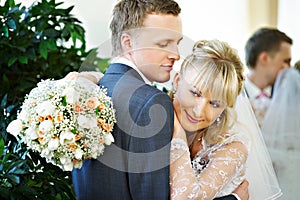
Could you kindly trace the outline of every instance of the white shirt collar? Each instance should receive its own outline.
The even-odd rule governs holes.
[[[152,85],[152,82],[144,76],[144,74],[139,70],[135,64],[126,58],[122,57],[118,57],[111,62],[113,63],[119,63],[124,64],[132,68],[137,71],[142,78],[146,84],[151,85]]]
[[[252,100],[256,98],[257,96],[263,92],[268,96],[269,96],[270,98],[271,94],[272,87],[268,86],[268,87],[262,90],[259,88],[247,77],[245,81],[245,87],[250,100]]]

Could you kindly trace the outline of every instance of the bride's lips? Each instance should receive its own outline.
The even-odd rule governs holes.
[[[196,119],[195,119],[186,112],[188,111],[185,111],[187,119],[192,123],[198,123],[201,121]]]

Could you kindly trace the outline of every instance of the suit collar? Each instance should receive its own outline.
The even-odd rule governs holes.
[[[128,74],[130,73],[131,75],[144,82],[143,78],[142,78],[138,72],[129,66],[125,64],[119,63],[111,63],[109,67],[105,73],[106,74],[123,74],[127,73]]]
[[[128,59],[124,57],[119,57],[115,59],[111,62],[113,63],[117,63],[124,64],[130,67],[139,73],[139,74],[143,79],[146,84],[152,85],[152,83],[140,70],[133,62]]]

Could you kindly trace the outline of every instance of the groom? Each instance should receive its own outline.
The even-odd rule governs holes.
[[[169,172],[169,161],[170,143],[173,131],[174,113],[172,101],[166,94],[151,86],[153,82],[165,82],[169,80],[173,65],[180,57],[177,46],[182,38],[182,29],[181,20],[179,16],[180,8],[178,4],[172,0],[121,0],[114,8],[110,27],[112,34],[111,40],[113,48],[113,53],[116,57],[99,83],[106,88],[113,101],[117,116],[117,123],[113,131],[115,143],[107,147],[104,154],[96,160],[86,160],[81,169],[74,169],[72,173],[75,192],[79,200],[86,199],[117,200],[121,199],[128,200],[134,199],[143,200],[166,200],[170,198]],[[243,197],[249,195],[245,183],[240,190]],[[221,199],[236,199],[232,194]]]

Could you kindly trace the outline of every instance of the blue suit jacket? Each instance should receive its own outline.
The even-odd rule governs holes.
[[[90,159],[85,161],[82,168],[73,170],[72,175],[75,192],[79,199],[124,200],[138,199],[139,200],[165,200],[169,199],[170,190],[169,185],[169,161],[170,143],[173,131],[174,119],[174,114],[172,101],[166,94],[155,88],[146,84],[138,73],[128,66],[121,64],[111,64],[104,76],[98,84],[108,89],[107,92],[112,98],[116,112],[117,122],[112,133],[115,139],[113,144],[105,148],[104,154],[97,159]]]

